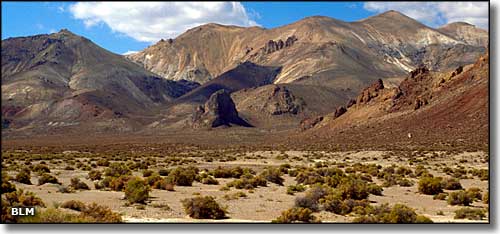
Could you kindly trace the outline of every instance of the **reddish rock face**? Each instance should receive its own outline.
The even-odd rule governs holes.
[[[357,98],[356,101],[357,104],[365,103],[369,102],[373,98],[378,96],[378,91],[384,89],[383,81],[380,79],[378,79],[378,80],[367,88],[365,88]]]

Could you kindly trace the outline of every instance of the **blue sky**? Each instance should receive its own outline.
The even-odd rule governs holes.
[[[202,24],[212,22],[245,26],[258,25],[267,28],[277,27],[294,22],[308,16],[319,15],[327,16],[346,21],[356,21],[391,9],[398,10],[430,26],[434,27],[451,21],[466,21],[487,29],[487,4],[465,3],[451,6],[444,3],[390,3],[378,2],[374,3],[354,2],[259,2],[221,3],[164,3],[160,2],[152,3],[101,3],[51,2],[2,2],[2,39],[14,37],[56,32],[63,28],[88,38],[100,46],[118,54],[122,54],[128,51],[139,51],[152,44],[162,38],[175,37],[189,28]]]

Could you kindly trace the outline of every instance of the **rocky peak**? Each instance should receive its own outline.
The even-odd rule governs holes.
[[[268,98],[264,106],[268,113],[272,115],[279,115],[287,113],[292,114],[297,114],[303,109],[302,104],[289,90],[285,87],[276,86],[272,91],[271,95]]]
[[[230,95],[227,91],[222,89],[212,94],[203,106],[199,106],[195,112],[193,118],[194,127],[198,127],[215,128],[221,126],[230,126],[233,124],[248,127],[252,126],[239,117],[239,116],[234,103]]]

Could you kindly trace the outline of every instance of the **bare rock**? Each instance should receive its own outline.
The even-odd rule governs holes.
[[[193,115],[193,122],[194,127],[202,127],[215,128],[221,126],[231,126],[231,124],[248,127],[252,126],[244,120],[240,118],[236,109],[235,105],[228,92],[222,89],[210,95],[210,98],[206,102],[204,106],[199,106]]]

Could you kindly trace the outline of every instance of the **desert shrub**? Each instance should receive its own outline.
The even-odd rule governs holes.
[[[473,200],[473,198],[467,192],[463,191],[457,191],[459,192],[454,192],[450,193],[447,200],[448,204],[453,205],[462,205],[467,206],[471,204]]]
[[[280,172],[282,172],[284,174],[288,174],[288,170],[291,169],[291,165],[287,163],[283,164],[282,163],[279,167]]]
[[[74,210],[79,211],[83,211],[85,208],[85,204],[83,202],[75,200],[68,200],[61,204],[60,208],[65,208]]]
[[[157,181],[153,184],[153,188],[156,189],[158,189],[170,191],[174,191],[174,185],[175,184],[169,183],[164,179],[162,179]]]
[[[471,171],[472,175],[477,177],[481,180],[488,180],[489,178],[489,173],[488,169],[475,169]]]
[[[245,177],[238,179],[236,179],[226,184],[227,187],[233,187],[237,189],[252,189],[256,188],[260,186],[262,187],[266,187],[267,185],[267,180],[260,176],[254,176],[250,178],[245,178]]]
[[[233,178],[240,179],[242,175],[247,174],[251,174],[251,175],[255,174],[255,172],[249,168],[242,168],[238,166],[239,167],[231,168],[224,168],[220,166],[208,173],[216,178]]]
[[[30,171],[27,169],[23,169],[16,175],[15,180],[20,183],[31,185],[31,178]]]
[[[38,164],[33,167],[33,171],[40,174],[46,173],[50,173],[50,170],[47,165],[42,164]]]
[[[374,183],[370,183],[367,185],[367,189],[369,193],[374,195],[381,196],[382,196],[383,188],[380,186]]]
[[[151,170],[144,170],[143,173],[143,177],[148,177],[152,175],[153,175],[154,172]]]
[[[284,181],[284,179],[280,176],[282,176],[282,172],[277,168],[269,168],[265,170],[260,174],[260,175],[268,181],[282,186]]]
[[[125,189],[126,183],[133,177],[129,176],[122,176],[118,177],[112,177],[109,183],[109,188],[114,191],[122,191]]]
[[[369,193],[367,182],[364,181],[356,178],[347,177],[342,179],[340,183],[337,187],[336,190],[339,194],[343,200],[348,199],[360,200],[365,199],[368,197]]]
[[[94,181],[95,180],[100,180],[102,178],[102,174],[101,171],[95,170],[91,170],[90,172],[89,170],[88,177],[89,179]]]
[[[147,184],[151,186],[153,186],[157,181],[162,180],[161,176],[160,176],[157,174],[151,174],[145,179]]]
[[[149,197],[150,188],[148,184],[143,180],[142,179],[137,177],[134,177],[127,181],[125,188],[125,197],[129,202],[134,203],[144,203]]]
[[[2,222],[9,223],[16,223],[20,221],[20,216],[12,216],[10,212],[12,207],[25,206],[36,206],[45,207],[44,202],[32,192],[25,192],[21,189],[10,192],[1,192],[3,193],[1,201],[1,218]]]
[[[166,179],[167,179],[167,182],[172,183],[179,186],[191,186],[195,179],[197,173],[198,173],[196,169],[190,168],[184,168],[178,167],[170,172]]]
[[[1,175],[1,183],[2,181],[1,187],[0,194],[9,193],[15,191],[16,191],[16,189],[15,185],[9,182],[10,178],[11,179],[6,172],[2,172]]]
[[[295,192],[302,192],[306,190],[306,187],[305,186],[301,184],[296,184],[298,185],[291,185],[287,187],[287,194],[292,195],[294,195]]]
[[[100,159],[95,163],[99,166],[107,167],[110,166],[110,162],[106,159]]]
[[[415,176],[420,177],[432,177],[426,168],[422,165],[417,165],[414,172]]]
[[[1,194],[8,193],[15,191],[16,191],[16,189],[15,185],[11,183],[7,180],[2,179],[1,189],[0,192]]]
[[[299,184],[309,184],[324,183],[324,179],[318,172],[311,170],[308,170],[300,172],[296,175],[296,182]]]
[[[38,181],[38,185],[42,185],[46,183],[59,184],[61,184],[56,177],[53,176],[47,173],[45,173],[41,175]]]
[[[481,189],[480,189],[476,187],[472,187],[468,189],[467,188],[466,192],[470,198],[471,197],[474,200],[472,201],[481,200],[482,198]]]
[[[430,223],[432,222],[428,217],[422,216],[417,215],[413,209],[404,205],[400,204],[395,204],[392,208],[387,205],[389,204],[383,204],[372,209],[367,215],[363,215],[354,219],[354,222],[361,223]]]
[[[201,183],[205,184],[214,185],[218,185],[219,183],[214,177],[210,176],[207,177],[202,179],[201,182]]]
[[[312,214],[313,213],[310,209],[306,208],[299,207],[295,207],[288,210],[282,212],[280,216],[271,222],[275,223],[293,223],[297,222],[310,223],[319,223],[320,221],[319,219]]]
[[[399,186],[404,187],[410,187],[414,185],[414,184],[411,180],[404,178],[402,178],[398,180],[397,183]]]
[[[480,220],[487,216],[486,215],[485,213],[486,213],[483,209],[479,209],[471,208],[465,207],[467,208],[462,208],[455,211],[455,214],[454,219],[463,219],[476,220]]]
[[[235,200],[239,198],[246,197],[247,197],[247,194],[241,191],[237,191],[239,192],[236,192],[232,194],[225,194],[223,197],[224,199],[229,200]]]
[[[368,206],[370,205],[368,200],[355,200],[351,199],[343,200],[342,199],[338,194],[333,194],[326,196],[321,202],[325,210],[336,214],[345,215],[351,213],[356,207],[363,208],[363,209]]]
[[[191,198],[187,199],[184,199],[181,201],[186,213],[191,217],[197,219],[221,219],[226,218],[226,210],[223,208],[216,202],[214,197],[210,196],[199,196]]]
[[[433,196],[434,201],[435,200],[446,200],[446,199],[448,195],[447,193],[440,193]]]
[[[84,182],[79,179],[80,178],[75,177],[71,179],[70,184],[71,187],[77,190],[88,190],[90,189],[88,185]]]
[[[122,218],[119,214],[114,212],[110,209],[109,208],[104,206],[98,205],[96,203],[92,203],[92,204],[86,206],[84,210],[80,213],[81,217],[91,218],[94,222],[101,223],[118,223],[122,222]]]
[[[435,177],[424,177],[419,180],[418,187],[419,192],[429,195],[434,195],[443,192],[442,187],[442,179],[438,177],[434,178]]]
[[[160,169],[158,172],[159,175],[162,176],[168,176],[168,175],[170,172],[170,170],[166,169]]]
[[[117,177],[131,175],[132,173],[128,166],[123,163],[111,163],[109,167],[105,169],[105,176],[113,177]]]
[[[328,188],[320,185],[316,185],[308,189],[304,197],[297,197],[295,201],[295,206],[298,207],[307,208],[313,211],[318,211],[319,209],[319,201],[330,193],[332,191]]]
[[[489,193],[488,192],[484,194],[482,198],[482,200],[484,204],[488,204],[489,202]]]
[[[454,178],[449,178],[443,181],[443,188],[449,190],[458,190],[462,189],[462,187],[458,179]]]

